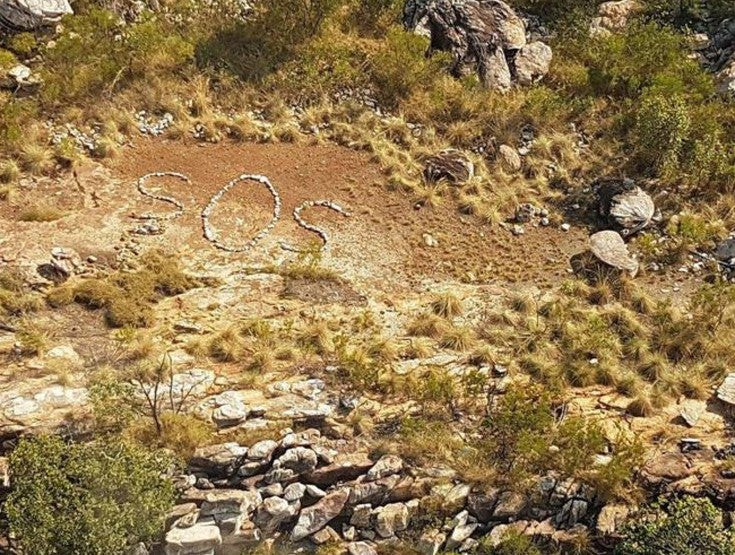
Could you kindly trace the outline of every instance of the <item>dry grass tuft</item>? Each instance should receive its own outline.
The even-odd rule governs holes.
[[[436,296],[435,300],[432,302],[431,307],[433,313],[444,318],[452,318],[461,315],[463,312],[463,306],[462,301],[454,292],[445,292]]]

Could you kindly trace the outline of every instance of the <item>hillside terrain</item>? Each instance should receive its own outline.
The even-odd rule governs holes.
[[[225,555],[247,553],[454,554],[620,553],[735,554],[735,95],[735,8],[728,0],[268,0],[75,0],[0,0],[0,551],[23,554]]]

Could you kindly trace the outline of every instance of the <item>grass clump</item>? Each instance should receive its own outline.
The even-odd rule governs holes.
[[[65,216],[65,212],[53,206],[46,204],[37,204],[24,209],[19,216],[20,221],[27,222],[36,222],[43,223],[52,222],[60,219]]]
[[[141,267],[133,272],[118,272],[106,278],[87,280],[75,286],[64,285],[50,292],[47,297],[49,304],[58,307],[71,302],[76,302],[92,310],[104,309],[106,323],[113,328],[141,328],[150,327],[155,321],[153,305],[162,298],[179,295],[199,285],[197,280],[185,274],[180,268],[175,259],[158,251],[153,251],[141,257]]]
[[[433,313],[444,318],[453,318],[462,314],[463,308],[461,299],[454,292],[445,292],[436,296],[435,300],[431,303],[431,309]]]

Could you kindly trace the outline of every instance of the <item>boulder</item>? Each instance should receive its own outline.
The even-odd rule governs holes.
[[[278,442],[271,440],[263,440],[256,443],[249,448],[247,454],[247,459],[258,461],[266,459],[269,459],[272,454],[278,447]]]
[[[655,205],[651,197],[630,179],[623,180],[601,180],[594,186],[599,200],[599,212],[609,223],[618,229],[623,236],[629,236],[649,226],[654,218],[656,210]]]
[[[514,59],[517,82],[521,85],[531,85],[540,80],[548,73],[553,56],[552,49],[544,43],[539,41],[535,41],[524,46],[517,54]]]
[[[438,555],[440,552],[443,545],[446,540],[446,535],[438,530],[430,530],[422,534],[417,545],[417,549],[421,555]]]
[[[415,30],[430,37],[429,55],[436,51],[450,52],[453,59],[451,73],[458,77],[476,72],[485,85],[493,89],[506,90],[511,86],[512,79],[518,72],[516,61],[517,55],[526,45],[526,29],[523,21],[508,4],[500,0],[407,0],[404,9],[404,25],[409,29]],[[542,60],[549,58],[547,50],[535,45],[522,59],[522,82],[532,82],[544,74],[548,68]]]
[[[634,277],[638,273],[639,265],[637,260],[632,257],[621,235],[615,231],[607,230],[593,234],[589,240],[590,250],[572,258],[571,263],[573,270],[580,275],[595,278],[601,274],[616,273],[626,273]]]
[[[554,522],[557,528],[566,529],[574,527],[576,525],[586,516],[589,504],[586,500],[580,499],[569,499],[562,507],[559,513],[557,514]]]
[[[403,503],[394,503],[375,509],[375,529],[381,537],[386,538],[395,536],[397,532],[405,531],[408,526],[409,518],[409,512],[407,506]]]
[[[691,476],[694,472],[685,456],[679,453],[671,452],[659,456],[649,461],[644,467],[642,471],[642,475],[650,484],[656,484],[662,481],[677,481]]]
[[[1,0],[0,5],[0,28],[5,28],[15,31],[32,31],[58,23],[63,16],[74,13],[68,0]]]
[[[525,497],[517,492],[507,491],[500,494],[492,516],[493,520],[516,520],[523,512],[527,505],[527,501]]]
[[[374,481],[400,472],[403,468],[403,460],[399,457],[395,455],[385,455],[369,470],[365,478],[370,481]]]
[[[445,180],[452,184],[461,184],[470,180],[474,175],[474,165],[464,153],[455,149],[446,149],[431,157],[426,160],[424,171],[424,176],[427,182],[433,183]]]
[[[236,443],[231,442],[229,443],[219,444],[196,449],[190,461],[189,465],[192,470],[205,471],[208,475],[218,477],[229,477],[241,463],[248,452],[247,448],[241,446]]]
[[[315,504],[302,510],[300,514],[296,525],[293,529],[291,536],[292,541],[299,541],[311,535],[320,530],[340,514],[346,503],[350,492],[349,488],[341,488],[331,493],[320,500]]]
[[[625,29],[631,16],[641,9],[638,0],[618,0],[605,2],[599,6],[597,17],[592,20],[590,27],[590,36],[608,36],[613,33]]]
[[[258,509],[255,522],[262,531],[267,534],[273,532],[282,524],[290,520],[296,516],[300,508],[300,504],[292,504],[280,497],[270,497],[265,499]]]
[[[187,528],[173,528],[166,534],[164,544],[165,555],[196,555],[212,553],[214,549],[222,544],[222,537],[219,528],[212,519],[209,519]]]
[[[347,545],[349,555],[377,555],[377,550],[373,546],[368,543],[364,542],[354,542]]]
[[[688,426],[693,427],[697,424],[700,418],[705,412],[708,404],[704,401],[692,399],[687,399],[680,404],[679,409],[679,414]]]
[[[446,549],[450,551],[454,550],[463,544],[466,540],[470,538],[479,525],[476,523],[472,523],[468,524],[463,524],[454,528],[447,542]]]
[[[336,458],[333,464],[319,468],[306,475],[306,480],[311,483],[320,486],[326,486],[345,481],[353,480],[364,474],[373,466],[373,462],[366,453],[359,452],[340,456]]]

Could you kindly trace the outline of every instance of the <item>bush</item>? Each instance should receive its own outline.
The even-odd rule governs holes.
[[[636,518],[634,522],[623,531],[625,538],[615,552],[619,555],[658,555],[664,553],[683,555],[730,555],[735,554],[735,536],[732,530],[724,528],[721,512],[707,499],[688,497],[667,502],[659,502],[647,508],[641,518]]]
[[[377,88],[380,99],[389,106],[395,107],[399,102],[415,92],[417,88],[426,87],[431,84],[434,79],[444,71],[446,57],[439,55],[428,58],[424,56],[427,46],[427,40],[413,33],[409,33],[398,27],[394,27],[389,32],[379,51],[370,59],[370,73]]]
[[[162,530],[164,519],[174,502],[173,485],[164,475],[168,462],[157,454],[120,442],[99,442],[87,444],[66,444],[57,437],[44,436],[32,439],[23,439],[9,459],[13,488],[5,506],[12,534],[16,536],[24,552],[39,555],[70,553],[81,555],[122,554],[137,543],[152,541]]]

